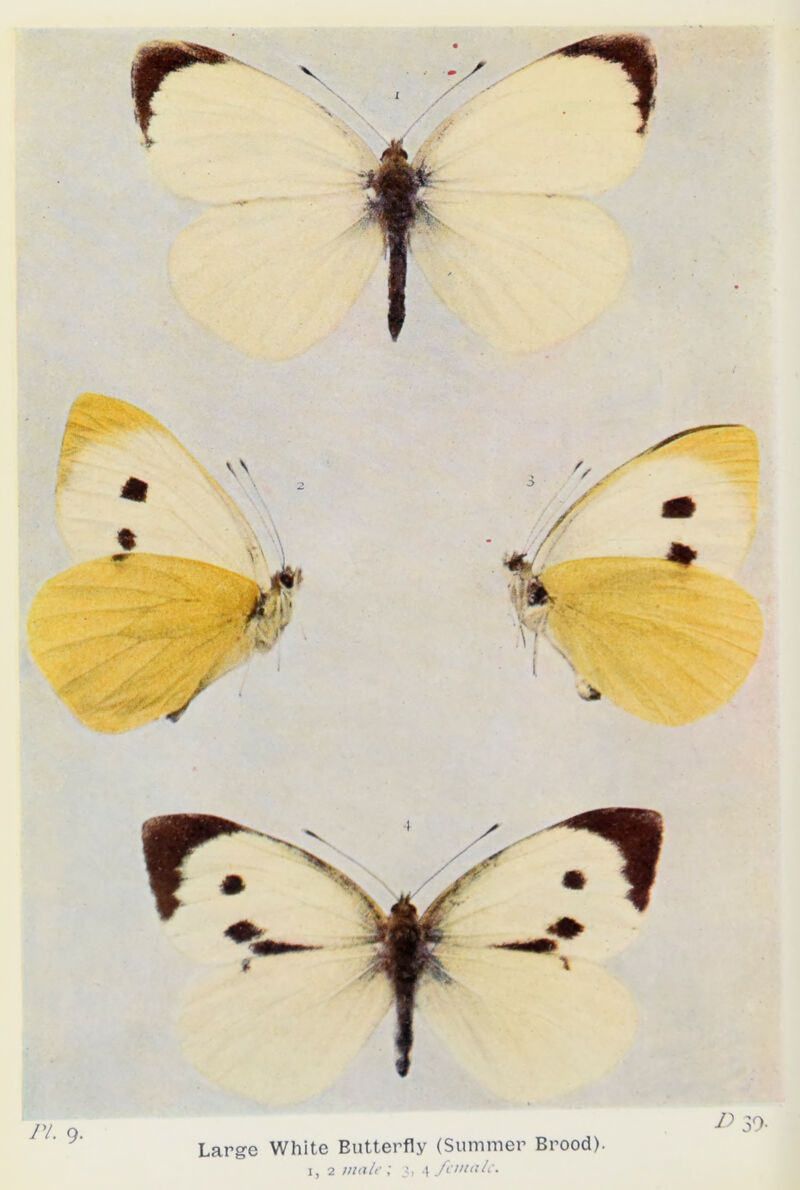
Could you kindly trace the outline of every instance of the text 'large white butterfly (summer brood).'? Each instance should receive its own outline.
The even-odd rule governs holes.
[[[164,715],[176,720],[191,700],[205,687],[257,650],[271,649],[291,616],[292,590],[301,575],[285,565],[272,576],[252,528],[229,496],[158,421],[132,404],[88,392],[73,402],[65,430],[58,469],[56,508],[60,530],[77,563],[45,583],[35,597],[28,618],[28,641],[34,659],[57,693],[84,723],[99,731],[120,732]]]
[[[741,424],[699,427],[675,435],[639,455],[592,487],[558,519],[529,562],[525,551],[508,556],[511,598],[522,625],[546,636],[574,667],[580,696],[593,700],[603,695],[630,712],[657,723],[676,725],[694,721],[723,705],[744,681],[759,651],[762,627],[761,613],[754,599],[731,579],[747,552],[755,529],[758,495],[758,446],[754,432]]]
[[[353,880],[303,849],[221,818],[196,813],[154,817],[143,825],[143,843],[150,881],[165,931],[180,950],[195,961],[218,966],[191,989],[180,1015],[179,1032],[185,1055],[210,1080],[241,1095],[274,1105],[297,1102],[324,1090],[354,1058],[393,1003],[396,1007],[396,1069],[402,1077],[409,1071],[414,1008],[418,1008],[461,1064],[497,1096],[520,1103],[559,1096],[608,1072],[625,1052],[635,1030],[636,1008],[625,986],[598,964],[624,948],[634,937],[649,899],[661,843],[661,815],[648,809],[606,808],[584,813],[523,839],[476,865],[439,895],[420,918],[408,895],[402,895],[387,916]]]
[[[628,245],[616,222],[582,195],[600,193],[620,183],[641,157],[654,96],[657,61],[646,37],[625,34],[590,37],[527,65],[466,102],[435,129],[410,162],[401,140],[392,140],[380,159],[347,125],[298,90],[216,50],[186,42],[151,42],[139,48],[131,68],[135,112],[154,173],[173,192],[213,207],[179,234],[169,256],[169,276],[178,301],[195,320],[247,355],[277,360],[296,356],[333,330],[354,302],[385,250],[389,257],[389,330],[395,339],[403,325],[407,247],[436,293],[467,326],[503,350],[529,351],[557,343],[589,323],[618,296],[628,269]]]

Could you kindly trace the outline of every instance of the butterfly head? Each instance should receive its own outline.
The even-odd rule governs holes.
[[[504,558],[504,564],[510,572],[509,587],[510,597],[521,625],[536,633],[540,632],[544,627],[549,608],[549,595],[539,576],[533,573],[533,566],[522,553],[514,553]]]
[[[382,152],[381,159],[382,163],[408,160],[408,154],[403,147],[402,140],[391,140],[389,146]]]

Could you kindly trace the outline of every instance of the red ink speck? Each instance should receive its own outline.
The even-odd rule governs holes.
[[[739,286],[738,284],[734,284],[734,289],[738,290]]]
[[[450,76],[454,75],[456,72],[456,71],[451,69],[447,71],[447,74]]]
[[[458,47],[458,43],[453,43],[452,48],[457,49]]]
[[[486,543],[491,543],[492,539],[485,539]]]

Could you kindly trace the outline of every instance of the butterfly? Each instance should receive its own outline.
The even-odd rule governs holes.
[[[81,721],[98,731],[120,732],[162,716],[177,720],[198,692],[257,650],[270,650],[290,618],[293,591],[302,573],[285,565],[272,575],[251,527],[230,497],[157,420],[133,404],[89,392],[75,400],[68,417],[58,467],[56,509],[61,534],[78,563],[46,582],[34,598],[28,618],[28,641],[32,657],[60,697]]]
[[[298,355],[335,329],[358,296],[383,252],[389,255],[389,333],[396,340],[405,318],[405,287],[408,247],[436,294],[469,328],[503,350],[531,351],[559,342],[586,325],[617,298],[628,270],[628,245],[616,222],[582,195],[602,192],[618,184],[634,169],[643,151],[656,81],[656,57],[646,37],[627,34],[590,37],[531,63],[466,102],[433,131],[410,162],[401,139],[391,141],[380,158],[347,125],[298,90],[209,47],[186,42],[153,41],[138,48],[131,68],[135,114],[154,174],[170,191],[212,207],[178,235],[169,255],[169,280],[182,307],[199,323],[247,355],[277,360]]]
[[[590,700],[604,695],[629,712],[656,723],[676,725],[694,721],[723,705],[744,681],[758,653],[762,627],[760,607],[731,577],[744,559],[754,532],[757,512],[758,448],[755,433],[743,425],[712,425],[675,434],[631,460],[594,485],[557,520],[530,561],[524,552],[511,554],[504,562],[510,571],[510,596],[521,625],[546,636],[574,668],[579,695]]]
[[[447,888],[420,917],[408,894],[401,895],[388,915],[348,876],[305,850],[223,818],[202,814],[176,814],[151,818],[142,826],[143,846],[152,890],[165,932],[186,957],[216,967],[190,989],[177,1026],[185,1055],[206,1078],[243,1096],[274,1105],[292,1104],[321,1092],[352,1062],[393,1003],[396,1011],[396,1070],[408,1074],[416,1006],[468,1072],[500,1098],[525,1103],[563,1094],[608,1072],[625,1052],[635,1030],[636,1010],[627,988],[598,964],[627,946],[638,929],[654,879],[662,835],[661,815],[647,809],[607,808],[586,812],[521,840],[477,864]]]

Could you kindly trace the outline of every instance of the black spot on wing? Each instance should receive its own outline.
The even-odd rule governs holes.
[[[694,500],[691,496],[682,496],[666,500],[662,505],[661,517],[666,518],[673,519],[682,518],[690,518],[696,510],[696,504]]]
[[[264,932],[248,920],[241,920],[230,925],[224,932],[226,936],[236,943],[240,943],[249,942],[261,935]]]
[[[636,131],[642,135],[646,132],[650,114],[654,106],[657,75],[657,60],[652,44],[646,37],[634,34],[594,36],[568,46],[557,52],[569,58],[590,55],[620,64],[637,91],[636,105],[641,115],[641,123]]]
[[[667,560],[679,563],[685,566],[690,565],[697,557],[697,551],[685,544],[673,541],[666,556]]]
[[[319,946],[311,945],[295,944],[277,941],[272,939],[266,939],[252,943],[249,948],[254,955],[274,955],[287,953],[321,949]]]
[[[152,142],[148,135],[149,124],[153,114],[151,105],[153,97],[167,76],[174,71],[185,68],[197,62],[216,64],[230,60],[227,55],[211,48],[188,42],[154,41],[141,46],[134,57],[131,70],[131,88],[136,119],[145,137],[148,147]]]
[[[499,944],[496,948],[533,953],[548,953],[554,951],[558,944],[550,938],[539,938],[530,941]]]
[[[586,885],[586,876],[580,871],[576,869],[572,869],[564,873],[562,880],[562,885],[566,888],[573,890],[580,890]]]
[[[147,482],[134,476],[130,476],[123,485],[120,491],[121,498],[131,501],[139,503],[145,502],[147,498],[148,486]]]
[[[234,895],[242,892],[245,887],[245,883],[241,876],[234,874],[227,874],[220,885],[220,891],[226,895]]]
[[[234,822],[214,816],[201,814],[174,814],[155,817],[147,820],[142,827],[143,848],[151,886],[160,916],[164,919],[169,919],[181,903],[176,895],[181,880],[181,867],[186,856],[203,843],[220,835],[236,833],[244,829]]]
[[[627,808],[605,808],[584,813],[567,820],[559,825],[575,830],[588,830],[605,838],[615,845],[621,854],[620,870],[631,885],[627,897],[639,911],[643,911],[648,903],[661,845],[663,827],[661,815],[651,810]]]
[[[118,544],[128,551],[132,550],[136,544],[136,535],[130,528],[123,528],[118,531],[117,536]]]
[[[548,927],[548,933],[553,934],[562,939],[571,939],[583,932],[584,926],[573,918],[569,917],[563,917]]]

